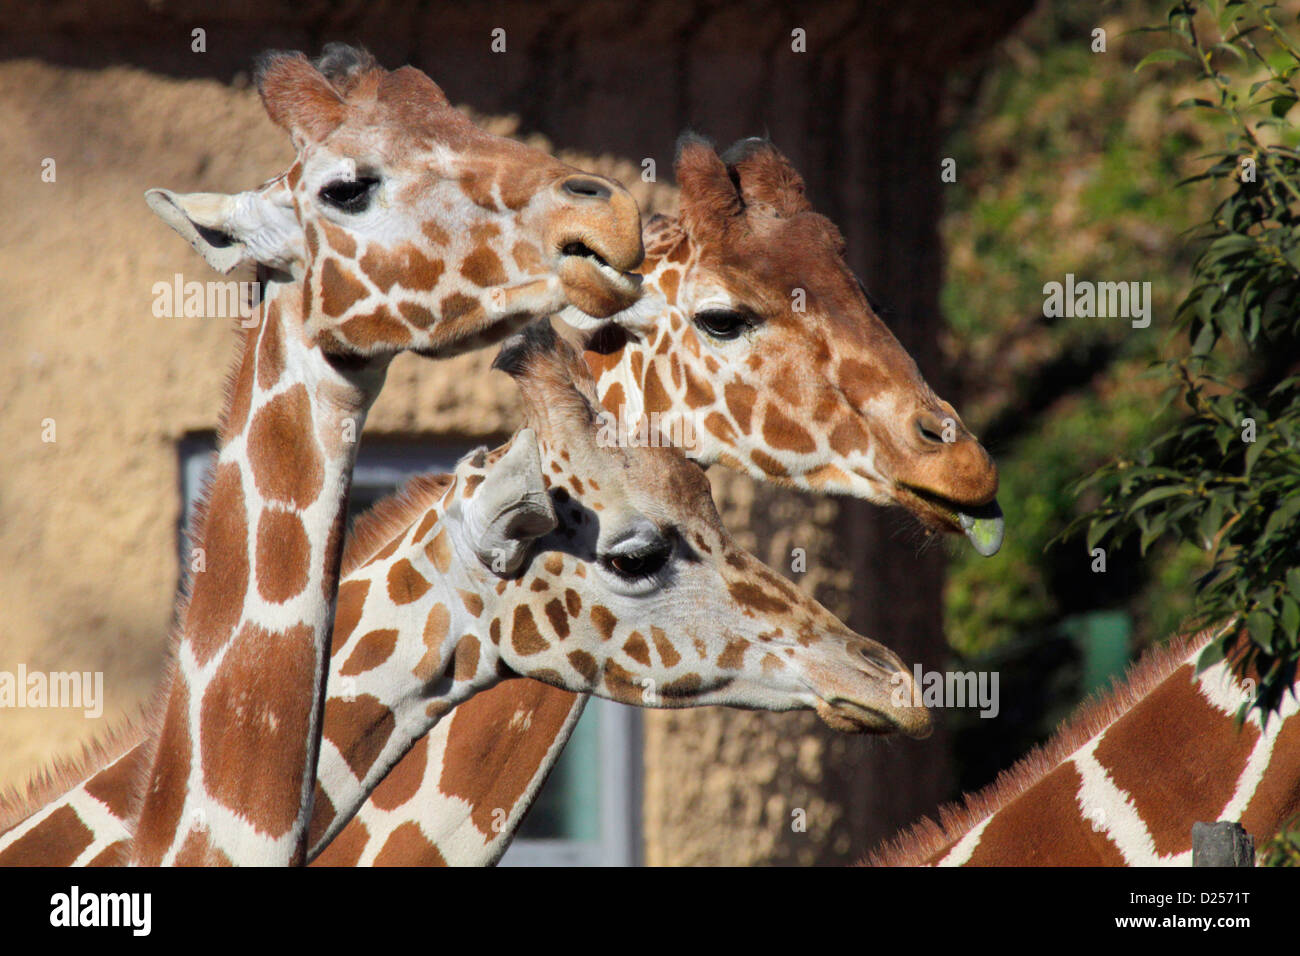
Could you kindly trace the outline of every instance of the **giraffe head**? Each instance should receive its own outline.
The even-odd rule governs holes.
[[[763,710],[814,709],[833,728],[851,732],[929,734],[930,714],[914,702],[911,674],[889,649],[846,628],[824,608],[738,546],[720,523],[704,473],[674,448],[627,448],[603,439],[593,383],[582,359],[543,322],[505,344],[496,364],[515,378],[523,394],[528,425],[499,457],[465,461],[448,496],[468,490],[453,537],[479,575],[494,575],[489,631],[500,660],[510,670],[569,690],[596,694],[636,705],[674,707],[716,704]]]
[[[658,416],[658,429],[686,439],[683,450],[702,464],[723,463],[763,480],[905,507],[930,530],[964,532],[983,554],[996,552],[1002,537],[995,464],[951,406],[933,393],[911,357],[877,315],[863,287],[844,260],[845,243],[834,223],[813,211],[798,172],[776,148],[764,140],[743,140],[720,157],[705,141],[687,135],[679,144],[675,171],[680,188],[680,216],[675,220],[656,216],[646,226],[645,295],[640,302],[589,338],[587,357],[598,377],[604,406],[629,421]]]
[[[303,285],[306,334],[327,352],[376,359],[407,349],[443,357],[500,339],[525,322],[568,306],[595,316],[607,316],[631,304],[639,293],[640,276],[629,274],[643,258],[637,205],[618,183],[571,168],[537,149],[485,132],[449,104],[439,86],[411,66],[387,72],[364,51],[332,43],[314,64],[298,53],[271,52],[259,58],[257,83],[269,117],[289,134],[298,153],[291,168],[261,188],[233,195],[148,192],[149,204],[222,272],[247,259],[288,274]]]

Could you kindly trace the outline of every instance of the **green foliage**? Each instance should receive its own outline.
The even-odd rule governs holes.
[[[1260,849],[1259,858],[1260,865],[1271,867],[1300,867],[1300,817],[1296,817]]]
[[[1086,547],[1135,539],[1142,554],[1162,539],[1190,542],[1205,550],[1211,567],[1195,584],[1195,619],[1198,624],[1241,623],[1249,636],[1242,666],[1253,666],[1261,676],[1255,707],[1273,710],[1293,685],[1300,656],[1300,379],[1300,220],[1300,130],[1288,119],[1300,97],[1300,48],[1276,20],[1276,5],[1240,0],[1207,3],[1203,12],[1187,1],[1170,10],[1166,25],[1149,29],[1167,37],[1171,45],[1146,57],[1137,68],[1158,64],[1194,71],[1201,94],[1182,101],[1181,108],[1206,113],[1225,129],[1226,143],[1204,156],[1210,165],[1184,181],[1200,188],[1225,186],[1229,193],[1191,237],[1201,250],[1193,266],[1193,285],[1176,312],[1187,342],[1185,353],[1164,363],[1172,394],[1181,401],[1184,414],[1140,453],[1103,465],[1080,484],[1082,493],[1100,492],[1100,505],[1070,525],[1067,536],[1087,529]],[[1236,627],[1225,629],[1202,658],[1203,666],[1222,658],[1236,637]]]
[[[1100,14],[1095,0],[1047,0],[1000,50],[958,119],[947,149],[957,160],[960,181],[948,194],[943,231],[949,254],[943,305],[951,331],[943,346],[959,379],[959,409],[998,462],[1008,534],[1000,554],[987,560],[962,547],[952,557],[945,594],[945,624],[952,648],[967,656],[982,655],[1008,643],[1049,639],[1064,618],[1101,609],[1121,609],[1133,619],[1135,643],[1146,645],[1169,636],[1190,610],[1189,576],[1205,570],[1199,550],[1158,543],[1146,559],[1111,560],[1107,575],[1092,575],[1070,548],[1043,549],[1079,512],[1073,481],[1120,453],[1136,450],[1173,417],[1159,418],[1162,383],[1145,370],[1163,355],[1160,331],[1185,293],[1194,253],[1178,236],[1209,216],[1217,197],[1170,187],[1198,170],[1192,158],[1218,145],[1211,127],[1175,104],[1190,94],[1186,83],[1132,70],[1155,45],[1155,37],[1123,34],[1161,14],[1154,0],[1125,0]],[[1043,284],[1071,273],[1090,280],[1150,280],[1153,328],[1139,333],[1126,319],[1045,318]],[[1108,52],[1091,53],[1090,31],[1101,24],[1108,30]]]

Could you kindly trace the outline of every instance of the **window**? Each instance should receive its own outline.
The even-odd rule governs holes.
[[[593,698],[588,704],[559,760],[501,862],[502,866],[637,865],[640,861],[640,830],[642,733],[639,709]],[[391,495],[415,474],[450,472],[460,458],[477,446],[463,443],[408,442],[365,438],[354,470],[348,524],[382,498]],[[189,526],[215,451],[215,435],[206,433],[186,437],[180,444],[180,470],[184,528]],[[184,533],[177,533],[182,567],[186,566]]]
[[[500,864],[506,866],[634,866],[640,863],[641,758],[642,754],[641,712],[636,708],[593,697],[588,703],[566,747]]]

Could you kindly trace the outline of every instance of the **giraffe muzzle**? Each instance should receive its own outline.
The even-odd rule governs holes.
[[[836,700],[831,702],[819,701],[815,708],[818,715],[828,727],[843,733],[866,734],[881,736],[898,733],[917,739],[927,738],[932,733],[933,725],[928,709],[921,705],[913,706],[905,710],[894,710],[886,711],[864,706],[845,700]]]
[[[639,299],[641,292],[641,275],[615,269],[605,258],[583,241],[576,239],[565,242],[560,251],[560,260],[557,272],[570,305],[591,318],[605,319],[630,307]]]
[[[996,499],[999,481],[997,468],[988,452],[966,428],[949,404],[936,400],[923,402],[897,436],[900,454],[889,470],[894,486],[893,498],[931,530],[964,534],[980,556],[991,556],[999,550],[1004,536],[1004,520]]]
[[[931,715],[916,692],[914,676],[891,651],[878,643],[857,635],[847,638],[828,663],[810,672],[814,692],[819,696],[814,709],[825,724],[840,732],[881,735],[901,733],[914,738],[928,737],[932,730]]]
[[[591,318],[604,319],[633,305],[641,295],[641,276],[633,272],[644,260],[639,208],[627,190],[615,181],[587,174],[568,176],[556,183],[554,195],[560,205],[551,232],[551,246],[556,256],[556,271],[570,305]]]

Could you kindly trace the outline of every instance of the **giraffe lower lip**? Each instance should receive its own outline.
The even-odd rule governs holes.
[[[562,250],[562,255],[589,258],[602,265],[608,265],[607,261],[593,250],[580,241],[574,241],[565,244]]]
[[[574,260],[586,263],[594,267],[597,273],[612,284],[630,293],[634,293],[639,290],[643,277],[638,273],[622,272],[609,265],[606,261],[593,253],[591,256],[575,255],[568,255],[564,257],[565,261]]]
[[[916,708],[924,714],[924,720],[909,723],[901,721],[890,715],[843,699],[838,699],[831,703],[820,702],[816,707],[819,717],[830,727],[841,732],[880,735],[899,733],[914,737],[928,736],[930,731],[929,713],[922,708]]]
[[[639,274],[621,272],[601,260],[583,255],[566,255],[561,258],[557,271],[571,304],[588,315],[603,319],[627,308],[639,298],[642,278]]]

